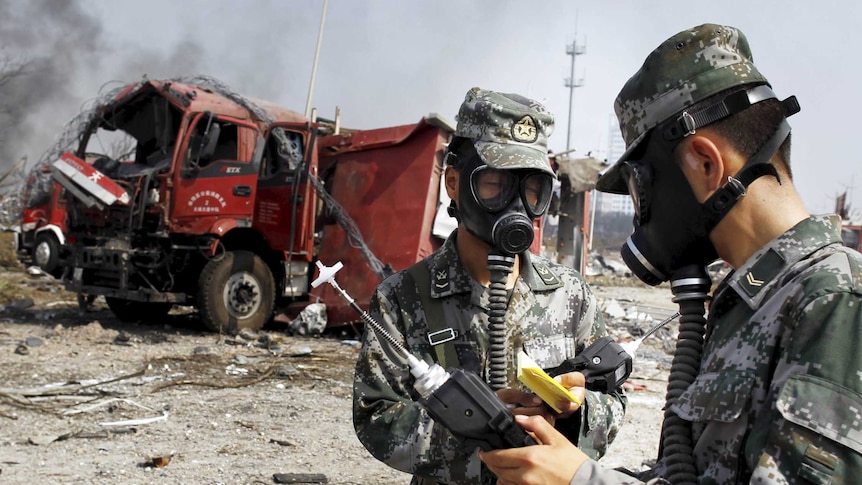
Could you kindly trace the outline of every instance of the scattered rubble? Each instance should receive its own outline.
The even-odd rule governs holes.
[[[6,276],[17,285],[0,309],[0,362],[5,374],[0,390],[0,452],[4,483],[25,484],[37,480],[68,483],[139,483],[156,479],[169,483],[198,483],[205,476],[208,483],[344,483],[407,484],[410,477],[375,460],[358,442],[352,428],[352,373],[359,342],[354,334],[340,340],[316,331],[312,321],[303,323],[305,334],[290,330],[287,322],[275,322],[260,332],[243,331],[233,335],[211,334],[184,308],[175,309],[157,324],[120,322],[98,298],[86,313],[58,282],[40,277],[21,281],[20,272],[5,276],[0,268],[0,291]],[[655,455],[670,357],[666,348],[675,340],[676,322],[672,322],[643,342],[626,388],[630,395],[627,422],[604,462],[609,465],[635,468]],[[668,287],[651,288],[628,281],[628,286],[619,288],[615,274],[587,278],[601,305],[610,334],[620,342],[640,336],[655,323],[675,312]],[[19,345],[27,348],[27,353],[15,353]]]
[[[322,303],[311,303],[305,307],[293,321],[288,324],[288,330],[292,335],[307,336],[321,335],[324,331],[327,325],[326,306]]]

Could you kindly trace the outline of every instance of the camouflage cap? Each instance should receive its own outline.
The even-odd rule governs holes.
[[[547,141],[554,129],[554,117],[541,103],[516,94],[500,93],[474,87],[467,93],[456,117],[457,123],[455,136],[471,139],[482,161],[492,167],[499,169],[512,169],[533,168],[542,170],[554,175],[548,157]]]
[[[621,162],[627,160],[645,138],[649,131],[691,105],[730,88],[745,84],[768,84],[767,80],[755,67],[747,39],[742,32],[735,28],[713,24],[705,24],[681,32],[667,39],[647,57],[642,66],[625,84],[616,99],[614,107],[626,145],[626,151],[615,164],[601,175],[595,187],[601,191],[626,194],[627,189],[618,172]]]

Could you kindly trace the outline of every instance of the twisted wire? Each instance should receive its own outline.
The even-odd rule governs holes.
[[[313,173],[308,173],[308,178],[315,189],[319,197],[323,199],[328,211],[334,216],[347,235],[351,246],[360,250],[369,266],[382,280],[394,273],[390,265],[386,265],[380,261],[367,245],[362,236],[361,232],[355,222],[346,211],[327,191],[323,183]]]

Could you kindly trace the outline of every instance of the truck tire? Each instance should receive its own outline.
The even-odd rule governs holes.
[[[154,322],[166,316],[174,304],[169,302],[141,302],[106,296],[105,301],[110,310],[113,312],[116,318],[124,322]]]
[[[202,322],[212,331],[232,334],[242,330],[258,331],[267,323],[273,313],[275,297],[275,285],[271,271],[261,258],[249,251],[228,251],[221,259],[209,261],[202,271],[199,281],[198,309]]]
[[[56,237],[51,233],[46,231],[37,235],[35,239],[32,251],[32,256],[33,264],[37,266],[45,272],[53,276],[58,277],[62,272],[62,268],[59,263],[60,244]]]

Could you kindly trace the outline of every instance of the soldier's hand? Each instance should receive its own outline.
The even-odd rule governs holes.
[[[538,415],[544,417],[553,426],[555,422],[555,414],[537,395],[515,389],[507,388],[496,391],[497,396],[512,410],[513,414],[529,416]]]
[[[573,372],[562,374],[555,377],[555,380],[570,391],[579,402],[563,401],[556,402],[557,407],[561,410],[558,417],[566,418],[569,417],[580,408],[585,399],[586,394],[585,383],[585,376],[580,372]]]
[[[550,425],[537,417],[517,416],[517,422],[534,437],[541,445],[496,450],[488,452],[479,452],[480,458],[498,478],[498,484],[539,485],[568,485],[579,468],[589,458],[559,432]]]

